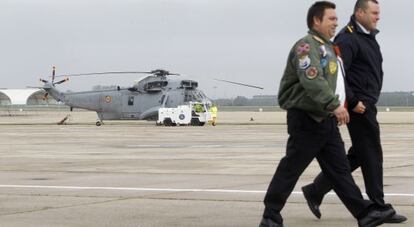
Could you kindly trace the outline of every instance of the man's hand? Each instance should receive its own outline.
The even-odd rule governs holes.
[[[339,125],[341,125],[349,123],[349,115],[347,109],[346,110],[343,106],[339,106],[338,108],[333,111],[333,113],[335,116],[337,120]]]
[[[360,101],[359,101],[357,105],[356,105],[352,111],[356,113],[363,114],[365,112],[366,108],[364,104]]]

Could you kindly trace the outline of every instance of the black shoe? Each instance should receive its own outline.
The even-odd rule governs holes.
[[[271,219],[269,218],[262,218],[261,222],[260,223],[259,227],[284,227],[284,225],[282,224],[277,223]]]
[[[321,213],[319,207],[320,203],[319,203],[312,197],[311,188],[309,188],[313,185],[309,185],[302,187],[302,189],[304,196],[311,211],[319,220],[321,217]]]
[[[394,214],[394,215],[388,218],[383,222],[386,223],[401,223],[407,221],[407,218],[405,216],[397,214]]]
[[[393,209],[386,209],[388,210],[381,211],[375,210],[371,211],[364,217],[358,220],[358,226],[361,227],[374,227],[383,224],[385,220],[391,217],[395,214],[395,210]]]

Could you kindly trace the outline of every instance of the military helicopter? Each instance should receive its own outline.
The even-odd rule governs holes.
[[[202,91],[198,89],[198,82],[193,80],[181,79],[180,74],[174,73],[161,69],[157,69],[152,71],[116,72],[104,72],[76,74],[71,74],[55,76],[55,67],[53,67],[51,81],[40,79],[44,84],[42,88],[46,93],[44,99],[50,94],[53,98],[67,105],[72,109],[77,108],[89,110],[97,112],[98,118],[95,125],[100,126],[104,120],[157,120],[158,114],[158,109],[162,107],[175,107],[192,102],[198,102],[203,104],[208,107],[213,103]],[[95,75],[103,75],[106,74],[150,74],[139,81],[131,87],[127,88],[120,88],[119,86],[115,89],[102,91],[64,92],[60,91],[54,86],[69,81],[69,77]],[[241,85],[263,89],[263,88],[251,85],[228,81],[223,81]],[[56,82],[54,81],[56,77],[66,77]]]

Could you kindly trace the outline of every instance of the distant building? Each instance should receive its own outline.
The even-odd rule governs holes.
[[[253,105],[260,106],[277,106],[278,104],[277,99],[277,95],[256,95],[252,97],[251,102]]]
[[[0,105],[40,105],[57,104],[56,100],[49,96],[46,99],[45,96],[46,92],[40,89],[34,89],[30,88],[32,89],[0,89]]]

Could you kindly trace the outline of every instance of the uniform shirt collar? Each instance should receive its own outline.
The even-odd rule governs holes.
[[[316,31],[312,29],[308,31],[309,34],[313,36],[315,36],[322,40],[325,43],[333,45],[331,44],[333,44],[331,40],[327,40],[326,38]]]
[[[376,29],[372,31],[368,31],[367,29],[358,22],[357,23],[356,19],[354,15],[352,15],[351,18],[349,25],[353,26],[356,31],[361,33],[371,35],[375,37],[379,32],[380,31]]]
[[[368,30],[361,24],[357,21],[356,22],[356,23],[360,29],[361,31],[362,29],[362,32],[369,35],[370,34],[372,33]]]

